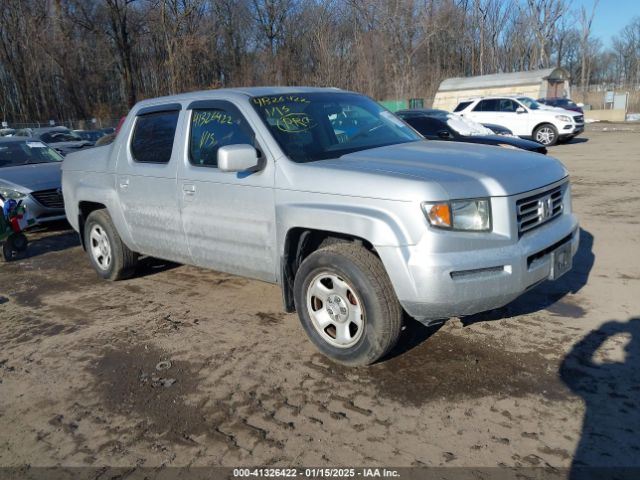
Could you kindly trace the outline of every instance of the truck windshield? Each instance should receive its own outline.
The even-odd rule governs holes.
[[[345,93],[294,93],[252,97],[250,101],[280,146],[290,159],[297,162],[307,162],[337,158],[348,153],[390,145],[417,141],[423,139],[402,121],[369,98],[361,95]]]

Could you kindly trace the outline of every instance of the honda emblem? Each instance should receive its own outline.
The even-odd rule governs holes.
[[[547,220],[552,216],[553,210],[553,201],[550,195],[538,200],[538,216],[541,221]]]

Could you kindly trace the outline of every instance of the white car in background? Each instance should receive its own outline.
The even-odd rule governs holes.
[[[584,131],[584,116],[579,113],[554,107],[544,106],[528,97],[493,96],[470,99],[460,102],[454,110],[455,113],[481,123],[496,124],[510,129],[515,135],[532,139],[546,146],[554,145],[560,141],[567,141]]]

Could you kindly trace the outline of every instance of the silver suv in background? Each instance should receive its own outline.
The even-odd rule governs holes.
[[[496,124],[510,129],[514,135],[526,138],[530,138],[546,146],[551,146],[561,141],[568,141],[584,131],[584,116],[579,113],[559,108],[542,105],[528,97],[493,96],[470,99],[460,102],[453,111],[458,114],[480,123]]]
[[[450,142],[425,141],[413,129],[368,97],[335,89],[299,88],[247,88],[204,91],[142,101],[132,108],[113,144],[68,155],[63,163],[63,190],[68,220],[80,234],[81,242],[99,276],[112,281],[133,276],[139,255],[148,255],[280,284],[286,311],[296,311],[309,338],[328,357],[348,365],[368,365],[387,354],[399,338],[404,312],[422,322],[480,312],[502,306],[543,281],[560,277],[570,269],[579,241],[577,217],[572,213],[568,172],[557,159],[505,148]]]

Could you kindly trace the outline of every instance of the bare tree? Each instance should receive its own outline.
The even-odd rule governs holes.
[[[633,20],[612,40],[612,48],[606,50],[590,31],[597,6],[571,10],[571,0],[529,0],[522,2],[503,0],[0,0],[0,116],[13,123],[27,120],[113,118],[121,115],[138,99],[203,88],[279,83],[335,86],[363,92],[378,99],[432,98],[443,78],[527,70],[553,65],[566,66],[585,92],[592,83],[631,87],[640,83],[640,17]]]
[[[130,5],[138,0],[104,0],[108,20],[103,27],[106,34],[111,40],[118,59],[127,95],[128,104],[131,108],[136,102],[138,97],[135,76],[133,55],[134,47],[134,39],[132,35],[131,18],[131,9]]]
[[[272,82],[278,83],[277,72],[275,67],[279,44],[284,36],[287,16],[292,10],[294,5],[293,0],[252,0],[255,17],[262,37],[264,38],[269,49],[269,77]]]
[[[557,22],[569,11],[569,5],[563,0],[527,0],[529,12],[529,16],[534,26],[534,30],[538,43],[538,49],[537,64],[538,68],[545,68],[549,66],[549,48],[554,36]]]
[[[579,20],[580,28],[581,62],[581,77],[582,99],[583,103],[586,99],[586,91],[588,78],[588,74],[587,70],[588,66],[589,46],[589,41],[591,30],[593,20],[599,0],[594,0],[590,14],[585,7],[581,5]]]

